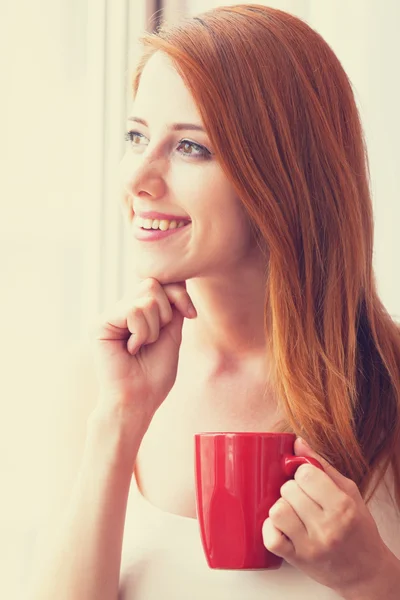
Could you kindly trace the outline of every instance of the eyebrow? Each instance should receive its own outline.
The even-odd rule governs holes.
[[[169,125],[169,129],[175,131],[188,130],[201,131],[205,132],[205,129],[201,126],[196,124],[188,123],[173,123]],[[133,117],[128,117],[128,120],[142,124],[146,127],[148,127],[147,121],[138,117],[131,116]]]

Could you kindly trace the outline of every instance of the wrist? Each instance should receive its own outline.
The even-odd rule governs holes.
[[[132,394],[118,392],[106,390],[102,390],[99,394],[97,404],[90,416],[90,421],[107,423],[123,432],[126,430],[141,428],[146,431],[151,421],[152,417],[146,413],[147,402],[140,398],[138,403],[132,400]]]
[[[345,600],[383,600],[397,600],[400,596],[400,562],[388,548],[387,553],[384,560],[381,565],[377,564],[374,572],[368,580],[360,581],[350,589],[341,592],[341,597]]]
[[[98,405],[90,415],[87,424],[87,443],[91,446],[95,447],[95,452],[106,452],[109,462],[116,462],[121,466],[125,464],[132,468],[142,440],[147,430],[151,420],[147,418],[145,414],[137,410],[132,409],[116,402],[109,401],[102,398]]]

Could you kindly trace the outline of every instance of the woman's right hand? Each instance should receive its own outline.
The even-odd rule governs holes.
[[[141,282],[134,291],[127,294],[109,310],[105,311],[93,329],[94,357],[100,392],[98,402],[117,404],[135,414],[139,413],[149,422],[174,385],[177,373],[179,353],[182,337],[183,317],[192,318],[197,315],[189,312],[191,300],[186,290],[186,282],[161,285],[156,279],[150,278]]]

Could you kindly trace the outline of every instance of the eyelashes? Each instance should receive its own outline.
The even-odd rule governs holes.
[[[187,139],[183,139],[179,141],[177,148],[179,153],[185,157],[207,159],[211,157],[212,153],[205,147],[199,144]],[[134,143],[134,138],[139,138],[139,140],[147,139],[143,134],[139,132],[134,130],[130,130],[125,133],[124,139],[131,143],[132,147],[137,147],[144,146],[147,144]],[[190,150],[190,152],[186,152],[178,149],[180,148],[185,148]]]

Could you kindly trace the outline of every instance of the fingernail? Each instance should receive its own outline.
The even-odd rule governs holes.
[[[191,303],[189,303],[187,310],[188,314],[190,317],[194,317],[197,316],[197,312],[193,304]]]

